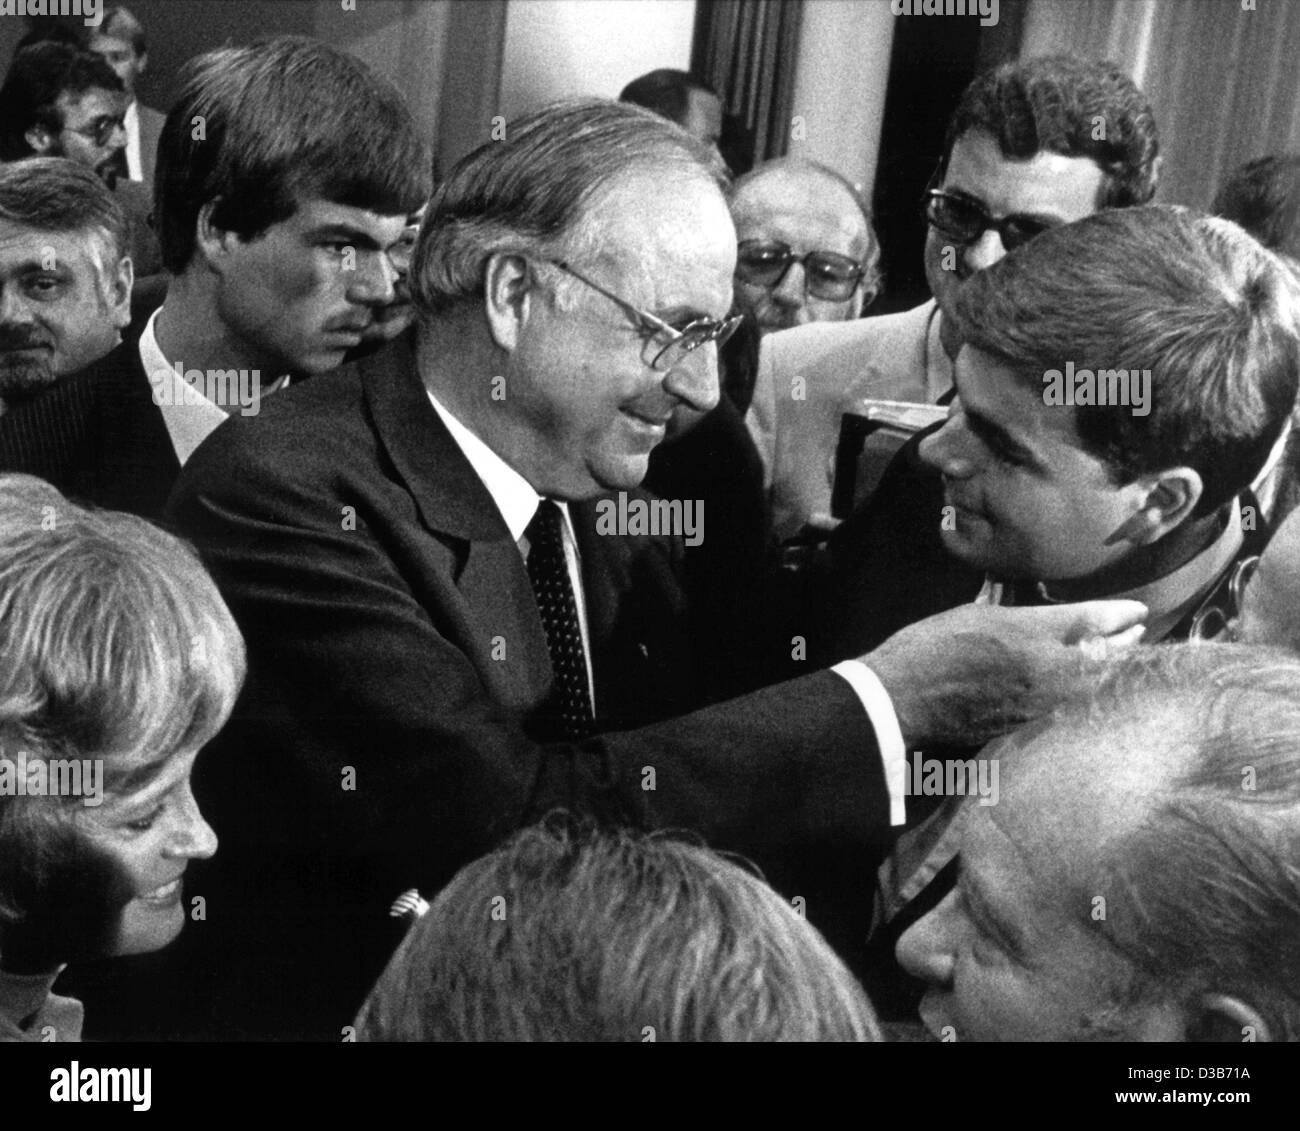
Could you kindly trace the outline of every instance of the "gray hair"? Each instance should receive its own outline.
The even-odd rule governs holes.
[[[696,177],[723,186],[726,182],[715,155],[675,125],[640,107],[593,98],[556,103],[509,124],[506,139],[485,144],[460,162],[436,191],[422,225],[411,266],[412,301],[425,314],[443,313],[458,301],[482,295],[487,262],[495,253],[514,252],[545,258],[581,258],[601,248],[601,231],[588,206],[616,178],[632,169],[654,169],[669,191],[675,177]]]
[[[129,253],[129,223],[120,205],[105,184],[93,171],[65,158],[34,157],[0,166],[0,220],[50,233],[84,232],[96,236],[111,262],[100,265],[102,269],[109,269]]]
[[[1123,893],[1126,914],[1109,916],[1102,926],[1110,940],[1141,972],[1129,996],[1134,1001],[1173,997],[1186,1001],[1203,992],[1230,994],[1253,1006],[1263,1017],[1275,1039],[1300,1040],[1300,752],[1300,659],[1283,651],[1224,644],[1147,647],[1104,672],[1086,702],[1063,711],[1056,720],[1111,734],[1130,729],[1181,755],[1172,778],[1160,785],[1140,826],[1103,844],[1100,877],[1106,889]]]
[[[761,879],[715,853],[678,839],[623,830],[600,831],[556,813],[460,871],[409,934],[361,1010],[359,1038],[372,1041],[880,1041],[871,1003],[820,934]]]

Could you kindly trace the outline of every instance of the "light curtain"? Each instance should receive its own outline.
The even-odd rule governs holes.
[[[1153,103],[1164,157],[1158,200],[1207,208],[1221,183],[1240,163],[1267,154],[1300,149],[1300,5],[1282,0],[1256,0],[1253,11],[1237,0],[1030,0],[1021,57],[1064,51],[1114,60],[1130,74]]]

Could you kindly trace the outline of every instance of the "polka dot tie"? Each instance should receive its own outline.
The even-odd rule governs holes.
[[[551,694],[538,710],[547,738],[576,740],[588,737],[592,731],[592,712],[585,657],[574,594],[565,559],[562,529],[563,518],[558,504],[544,499],[525,533],[530,545],[527,568],[546,635],[554,676]]]

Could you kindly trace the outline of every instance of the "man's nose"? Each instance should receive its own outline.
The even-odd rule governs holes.
[[[1002,242],[1000,234],[992,228],[985,230],[976,240],[965,246],[963,253],[963,263],[969,273],[985,269],[993,265],[1007,254]]]
[[[945,476],[955,479],[969,478],[975,473],[977,466],[973,442],[959,409],[951,413],[944,425],[921,442],[917,453],[924,462],[940,470]]]
[[[896,957],[901,966],[911,974],[935,986],[948,987],[952,984],[955,966],[957,915],[955,908],[957,894],[954,890],[935,908],[905,932],[896,944]]]
[[[400,276],[387,254],[374,254],[358,253],[355,265],[350,267],[345,263],[344,270],[348,277],[347,294],[350,301],[368,305],[384,306],[396,301],[395,285]]]
[[[806,296],[806,276],[803,264],[797,261],[791,261],[777,286],[771,292],[773,301],[783,306],[792,307],[800,307],[804,304]]]
[[[688,354],[664,374],[663,388],[676,398],[699,412],[709,412],[718,405],[720,397],[718,366],[718,351],[715,343],[709,342]]]
[[[0,325],[8,326],[31,323],[33,321],[30,306],[15,286],[1,286],[0,291]]]

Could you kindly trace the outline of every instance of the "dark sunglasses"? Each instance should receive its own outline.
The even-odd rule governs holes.
[[[817,298],[829,301],[846,301],[852,296],[865,273],[864,267],[849,257],[827,251],[812,251],[798,257],[786,243],[777,241],[745,240],[739,243],[736,275],[741,281],[770,289],[780,285],[791,265],[796,262],[803,264],[807,291]]]
[[[976,242],[989,229],[997,232],[1005,249],[1009,251],[1027,242],[1052,226],[1028,217],[1013,215],[998,219],[993,218],[981,203],[967,197],[949,193],[939,189],[930,189],[925,193],[924,212],[926,221],[944,235],[961,245]]]

